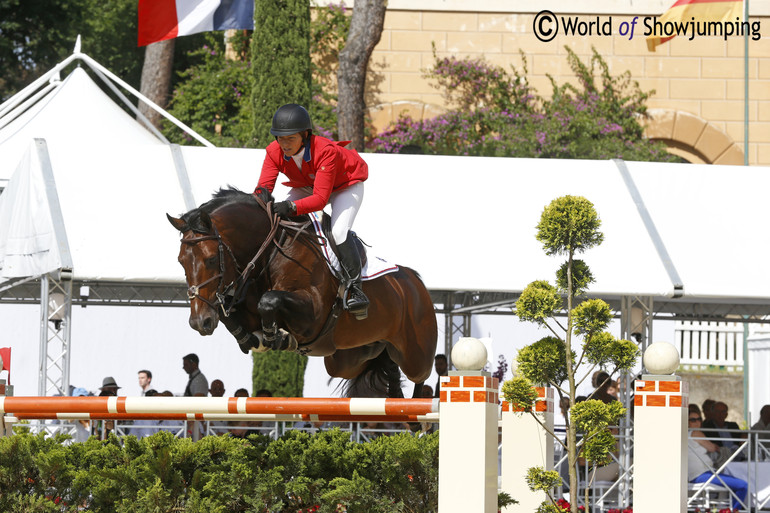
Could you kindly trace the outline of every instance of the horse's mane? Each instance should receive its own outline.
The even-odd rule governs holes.
[[[207,230],[200,218],[202,213],[209,215],[220,208],[228,205],[237,204],[259,205],[256,199],[251,193],[246,193],[230,185],[225,188],[221,188],[212,195],[212,199],[192,210],[182,215],[181,218],[191,230],[204,234]]]

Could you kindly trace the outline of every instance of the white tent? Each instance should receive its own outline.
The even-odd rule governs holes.
[[[763,196],[770,187],[770,173],[764,168],[602,161],[583,161],[365,154],[370,170],[365,202],[355,226],[358,233],[382,257],[418,270],[440,304],[449,292],[467,294],[466,311],[511,304],[517,293],[536,278],[552,280],[562,258],[546,257],[533,235],[542,209],[554,198],[568,194],[584,196],[594,203],[603,223],[604,243],[583,256],[597,277],[590,293],[616,302],[625,297],[652,297],[656,314],[719,318],[732,314],[759,316],[770,314],[770,279],[762,265],[770,247]],[[87,304],[185,304],[182,269],[176,262],[178,236],[165,219],[165,213],[178,214],[207,199],[215,189],[231,184],[248,191],[255,186],[263,150],[168,146],[116,107],[98,106],[110,101],[81,70],[74,70],[50,100],[0,129],[0,178],[11,178],[0,200],[0,227],[14,225],[14,240],[33,240],[51,246],[60,242],[37,232],[39,222],[22,227],[6,215],[6,203],[23,201],[13,192],[21,183],[44,179],[39,158],[21,159],[36,137],[45,139],[76,284],[89,284],[92,296]],[[55,209],[32,199],[27,204],[29,218],[46,211],[55,218]],[[0,262],[8,260],[8,236],[0,242]],[[0,301],[14,301],[15,289],[1,290]],[[489,296],[502,301],[484,305]],[[36,291],[25,289],[28,298]]]
[[[139,124],[104,93],[82,68],[78,66],[61,82],[56,74],[53,78],[54,88],[27,109],[18,109],[14,112],[5,113],[0,120],[0,146],[3,157],[0,161],[0,178],[9,178],[33,137],[46,139],[52,153],[62,148],[81,147],[85,141],[91,147],[95,148],[111,144],[167,146],[166,144]]]

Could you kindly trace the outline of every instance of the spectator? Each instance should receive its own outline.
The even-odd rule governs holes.
[[[83,419],[75,420],[75,429],[74,442],[83,442],[87,441],[91,434],[91,424],[89,420]],[[72,393],[73,397],[89,396],[89,392],[83,388],[75,388]]]
[[[601,400],[605,403],[610,403],[617,400],[617,398],[612,396],[608,391],[609,388],[612,382],[609,374],[604,371],[597,371],[592,378],[592,383],[595,388],[594,392],[589,397],[589,399]]]
[[[712,413],[712,409],[716,401],[712,399],[707,399],[703,401],[701,406],[702,412],[702,418],[704,423],[713,421]]]
[[[770,440],[770,404],[765,404],[760,411],[760,419],[755,424],[751,426],[751,431],[756,431],[755,435],[758,440]],[[758,446],[760,447],[758,458],[756,453],[757,445],[752,442],[751,446],[752,454],[752,459],[756,459],[760,460],[767,459],[766,445],[762,443]]]
[[[435,388],[434,397],[440,397],[440,387],[441,377],[448,375],[448,362],[447,357],[443,354],[437,354],[434,358],[434,368],[439,377]]]
[[[134,425],[129,429],[129,434],[136,436],[137,438],[141,438],[152,435],[160,430],[157,426],[161,425],[162,420],[148,419],[143,419],[145,420],[134,421]],[[146,397],[152,397],[160,395],[155,389],[149,389],[145,391],[143,389],[143,395]]]
[[[437,424],[432,422],[420,422],[418,425],[418,436],[424,436],[431,433],[435,432]],[[423,385],[422,394],[422,398],[432,398],[434,394],[432,388],[428,385]]]
[[[199,396],[203,397],[207,396],[208,390],[208,382],[205,376],[199,369],[199,358],[195,353],[191,353],[183,357],[183,368],[189,376],[188,382],[185,389],[184,397]]]
[[[223,435],[229,432],[228,426],[230,425],[229,421],[216,420],[218,421],[209,421],[209,433],[212,434]],[[220,379],[216,379],[211,382],[211,385],[209,391],[212,397],[223,397],[225,392],[225,388],[223,383]]]
[[[277,430],[278,423],[273,421],[266,421],[262,422],[257,422],[256,425],[264,428],[267,430]],[[265,389],[261,389],[256,392],[255,397],[273,397],[272,391]]]
[[[745,433],[728,430],[738,430],[740,429],[737,423],[730,421],[726,421],[728,413],[728,407],[726,403],[718,401],[713,404],[711,409],[712,419],[708,420],[702,422],[701,429],[708,434],[709,438],[718,446],[728,448],[731,452],[735,452],[741,444],[740,440],[745,437]],[[739,454],[736,460],[740,460],[745,459],[745,454]]]
[[[170,428],[166,430],[177,436],[181,436],[182,435],[178,432],[183,429],[185,425],[185,422],[181,420],[171,420],[167,419],[161,420],[156,424],[162,428]],[[159,397],[174,397],[174,394],[170,390],[166,390],[158,394]]]
[[[141,396],[147,396],[146,392],[151,389],[152,373],[148,370],[139,370],[138,373],[138,383],[141,389]]]
[[[751,428],[752,431],[764,431],[757,434],[758,439],[770,439],[770,404],[766,404],[761,408],[760,413],[760,418]]]
[[[211,386],[209,390],[212,397],[223,397],[225,392],[225,388],[223,383],[220,379],[216,379],[211,382]]]
[[[263,425],[263,421],[230,421],[229,423],[231,436],[238,438],[245,438],[251,434],[255,434],[259,431],[257,429]],[[235,392],[234,397],[249,397],[248,389],[240,388]],[[272,393],[268,390],[262,389],[257,392],[257,397],[271,397]]]
[[[692,483],[704,483],[714,474],[711,464],[712,459],[719,457],[720,447],[713,442],[707,439],[701,430],[702,418],[696,405],[690,405],[688,412],[688,426],[691,430],[688,440],[688,480]],[[724,474],[720,474],[721,480],[734,492],[738,499],[733,498],[732,503],[733,509],[742,509],[739,501],[745,501],[748,489],[748,485],[746,481]],[[713,480],[717,485],[722,483],[717,480]]]
[[[102,392],[98,396],[117,396],[119,389],[123,387],[118,386],[113,377],[109,376],[103,379],[103,385],[98,389]]]

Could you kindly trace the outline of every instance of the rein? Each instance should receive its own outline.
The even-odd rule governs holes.
[[[221,307],[224,316],[229,317],[233,308],[243,300],[248,283],[259,259],[274,242],[276,247],[275,251],[271,254],[262,270],[262,274],[266,271],[276,251],[284,252],[286,247],[292,244],[304,231],[310,225],[310,221],[301,222],[282,220],[275,214],[270,215],[271,211],[270,204],[266,204],[261,199],[256,198],[261,207],[267,212],[271,223],[270,230],[259,249],[242,271],[233,251],[221,236],[215,225],[212,223],[213,233],[189,238],[182,239],[182,243],[193,244],[210,240],[216,240],[218,244],[219,260],[219,273],[198,284],[189,286],[187,293],[188,300],[199,299],[216,311]],[[236,268],[238,275],[233,281],[226,285],[224,284],[225,266],[225,249],[230,256]],[[214,294],[215,299],[206,298],[199,293],[205,285],[219,278],[217,289]],[[284,243],[285,237],[282,236],[280,241],[275,239],[280,227],[297,232],[288,243]],[[232,294],[232,299],[227,307],[226,297]]]
[[[213,233],[181,240],[187,244],[196,244],[203,241],[216,240],[218,244],[219,258],[219,273],[199,284],[190,286],[187,295],[190,300],[199,299],[215,310],[221,308],[224,318],[229,318],[235,306],[241,303],[245,298],[249,283],[260,278],[263,274],[268,273],[270,264],[277,253],[286,254],[286,250],[301,236],[314,241],[315,245],[322,246],[326,242],[306,230],[312,225],[311,221],[293,221],[281,218],[272,211],[272,200],[266,203],[260,197],[254,197],[259,205],[267,212],[270,223],[270,230],[256,253],[241,271],[231,247],[225,242],[212,222]],[[331,331],[341,311],[341,303],[338,297],[333,305],[329,315],[317,336],[311,341],[301,344],[306,348]],[[235,264],[238,275],[230,284],[224,285],[225,265],[225,249]],[[201,288],[219,278],[215,299],[208,299],[200,295]],[[274,246],[260,272],[257,276],[252,276],[257,266],[257,262],[266,254],[272,245]],[[241,331],[240,326],[227,326],[230,331]],[[239,340],[239,344],[248,343],[244,341]],[[287,232],[295,232],[291,237]],[[279,232],[280,227],[284,230]]]
[[[302,222],[283,220],[276,214],[272,212],[272,201],[265,203],[260,197],[254,197],[260,205],[267,213],[271,224],[269,232],[259,249],[240,274],[234,281],[226,287],[226,292],[233,288],[233,299],[228,308],[222,303],[223,312],[226,317],[230,315],[232,308],[243,300],[249,281],[259,259],[267,250],[273,242],[276,246],[269,256],[259,275],[254,279],[258,279],[267,270],[277,250],[284,254],[287,247],[294,243],[297,238],[304,233],[306,228],[311,224],[310,220]],[[281,235],[280,240],[275,239],[280,226],[287,230],[295,231],[295,234],[287,244],[285,241],[285,230]]]
[[[183,244],[184,243],[193,245],[203,241],[212,240],[216,240],[218,243],[219,274],[212,276],[200,284],[192,285],[188,288],[187,295],[188,299],[192,300],[197,298],[216,310],[218,305],[224,305],[224,296],[227,288],[223,287],[225,270],[224,255],[225,248],[233,261],[237,271],[238,265],[232,250],[223,240],[216,227],[212,225],[214,233],[212,234],[182,239]],[[216,299],[212,301],[200,295],[200,290],[206,285],[216,279],[220,279],[215,294]]]

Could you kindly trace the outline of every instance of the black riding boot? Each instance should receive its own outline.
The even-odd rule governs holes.
[[[361,260],[355,244],[354,236],[349,232],[347,239],[341,244],[337,246],[346,292],[346,308],[360,320],[365,319],[368,314],[369,301],[362,289],[361,284]]]

